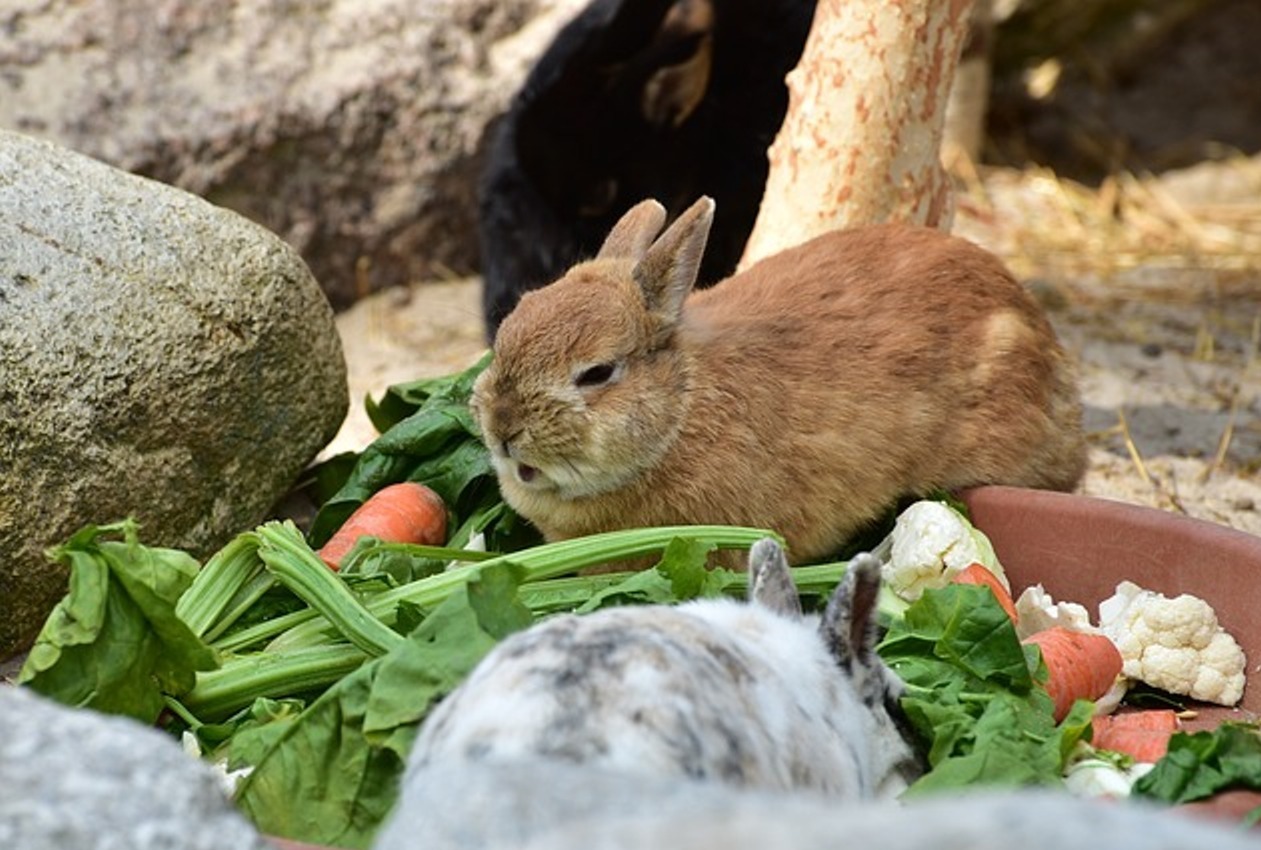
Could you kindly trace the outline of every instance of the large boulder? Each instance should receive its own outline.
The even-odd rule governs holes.
[[[266,850],[271,847],[232,806],[214,769],[185,754],[174,740],[133,720],[66,708],[20,688],[0,686],[0,847],[25,850]]]
[[[309,461],[333,437],[349,406],[345,364],[331,309],[311,274],[291,248],[255,224],[181,191],[129,174],[44,142],[0,131],[0,601],[0,659],[30,640],[65,588],[65,572],[48,564],[43,551],[84,525],[135,516],[145,541],[206,554],[236,532],[259,522]]]
[[[0,126],[52,140],[124,169],[181,187],[260,222],[300,251],[339,309],[369,289],[475,268],[477,253],[474,197],[483,129],[504,108],[531,63],[558,29],[587,0],[324,0],[315,4],[222,0],[87,0],[80,2],[22,3],[0,16]]]

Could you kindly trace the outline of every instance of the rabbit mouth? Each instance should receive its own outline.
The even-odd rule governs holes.
[[[521,461],[509,455],[499,459],[496,465],[501,476],[506,476],[518,484],[532,490],[548,489],[555,486],[551,476],[541,468]]]

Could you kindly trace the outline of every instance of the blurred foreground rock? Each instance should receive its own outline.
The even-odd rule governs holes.
[[[137,517],[143,541],[208,554],[237,532],[258,522],[338,429],[348,406],[345,362],[329,304],[299,257],[280,240],[244,219],[173,188],[125,173],[49,144],[0,131],[0,601],[0,659],[29,642],[66,588],[64,569],[47,564],[44,552],[84,525]]]
[[[1196,822],[1187,816],[1132,803],[1087,801],[1048,791],[997,792],[903,803],[879,802],[843,805],[816,795],[741,791],[701,782],[652,780],[556,762],[521,764],[462,763],[437,766],[407,774],[392,821],[381,831],[372,850],[645,850],[666,847],[682,850],[810,850],[843,847],[901,850],[1074,850],[1090,846],[1115,850],[1181,850],[1210,847],[1216,850],[1256,850],[1256,841],[1228,825]]]
[[[232,807],[213,769],[185,754],[171,738],[132,720],[65,708],[21,688],[0,687],[0,811],[0,847],[24,850],[263,850],[269,846]]]

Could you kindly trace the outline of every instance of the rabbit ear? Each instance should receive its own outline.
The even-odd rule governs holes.
[[[665,326],[672,326],[678,320],[683,303],[696,281],[713,218],[715,205],[710,197],[702,197],[684,212],[648,249],[633,271],[634,280],[639,284],[649,311],[662,319]]]
[[[649,199],[637,204],[624,214],[610,231],[597,255],[597,259],[629,259],[637,261],[642,258],[665,223],[666,212],[663,206],[655,200]]]
[[[802,614],[799,596],[782,547],[773,539],[768,537],[758,541],[750,548],[748,561],[749,583],[748,597],[751,602],[761,605],[776,613],[793,618],[800,618]]]
[[[880,665],[874,649],[876,638],[876,610],[881,579],[880,561],[868,553],[861,553],[851,559],[845,574],[827,605],[820,627],[825,642],[842,667],[857,677],[860,670]]]

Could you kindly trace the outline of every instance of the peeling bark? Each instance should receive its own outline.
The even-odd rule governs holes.
[[[883,0],[877,3],[820,0],[801,60],[787,78],[791,106],[769,153],[770,170],[760,211],[740,267],[830,230],[871,222],[900,220],[948,228],[952,212],[949,182],[939,159],[946,107],[962,46],[968,33],[973,0]]]

